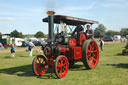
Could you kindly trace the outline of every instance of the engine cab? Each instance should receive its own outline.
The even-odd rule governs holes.
[[[91,24],[95,23],[99,23],[95,21],[84,20],[79,18],[77,18],[66,16],[59,15],[55,15],[54,16],[55,12],[49,11],[48,13],[48,17],[43,19],[43,22],[48,22],[49,30],[49,36],[48,41],[49,41],[47,45],[45,46],[44,46],[43,50],[45,55],[50,58],[50,57],[55,58],[59,55],[63,55],[67,56],[68,59],[72,61],[82,60],[80,59],[82,59],[81,50],[83,48],[81,48],[83,44],[87,39],[86,32],[85,34],[85,29],[86,29],[84,25],[87,24],[93,25]],[[84,21],[89,21],[85,23]],[[54,25],[56,25],[55,27],[54,29]]]

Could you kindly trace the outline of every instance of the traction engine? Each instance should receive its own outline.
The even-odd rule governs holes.
[[[52,11],[47,11],[48,17],[44,18],[43,21],[44,22],[48,22],[49,29],[48,30],[48,44],[44,46],[43,50],[44,54],[45,55],[37,55],[34,59],[32,63],[32,68],[34,73],[38,76],[45,74],[46,70],[49,68],[54,68],[54,71],[56,75],[58,78],[62,78],[65,77],[68,72],[69,67],[73,67],[76,61],[82,61],[84,66],[88,69],[92,69],[96,67],[98,63],[99,57],[99,52],[97,43],[93,40],[95,39],[88,39],[88,37],[84,31],[82,30],[77,30],[80,28],[76,27],[79,25],[82,29],[86,24],[99,24],[97,23],[99,22],[95,21],[84,19],[72,17],[59,15],[53,15],[56,13]],[[67,32],[66,34],[67,28],[66,30],[67,24],[69,27],[71,31],[73,29],[69,26],[76,26],[75,30],[76,32],[76,33],[69,36]],[[58,25],[58,27],[56,27],[57,32],[56,35],[54,35],[54,24]],[[61,25],[61,32],[59,32],[59,25]],[[53,37],[55,36],[55,38]]]

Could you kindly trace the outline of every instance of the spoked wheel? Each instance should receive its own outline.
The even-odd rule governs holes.
[[[57,57],[55,64],[55,73],[58,78],[61,78],[65,77],[68,71],[69,65],[68,60],[65,56],[61,55]]]
[[[86,69],[91,69],[96,67],[98,63],[99,59],[99,51],[97,43],[93,40],[88,40],[84,42],[82,49],[82,57],[83,63],[85,66],[86,67],[88,68]]]
[[[43,55],[39,55],[35,57],[32,63],[32,69],[34,73],[38,76],[42,75],[46,72],[47,68],[47,60],[46,59]]]

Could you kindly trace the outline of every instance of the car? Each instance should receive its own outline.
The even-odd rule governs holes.
[[[4,44],[4,46],[3,44],[4,48],[9,48],[10,47],[9,44]]]
[[[126,35],[126,39],[128,40],[128,35]]]
[[[44,40],[39,42],[41,42],[41,49],[43,50],[46,45],[48,44],[47,41]]]
[[[2,43],[0,41],[0,49],[3,49],[4,47]]]
[[[22,41],[22,47],[25,47],[30,45],[24,41]]]
[[[4,46],[3,45],[0,41],[0,47]]]
[[[43,40],[39,41],[41,44],[42,45],[46,45],[47,43],[48,42],[44,40],[42,41]]]
[[[32,41],[32,43],[36,46],[41,46],[41,42],[39,41]]]
[[[121,39],[121,36],[119,35],[114,35],[113,38],[114,41],[117,41]]]
[[[109,36],[104,36],[103,39],[105,41],[113,41],[113,37]]]

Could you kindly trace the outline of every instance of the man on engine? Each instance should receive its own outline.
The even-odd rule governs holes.
[[[90,25],[87,25],[87,27],[86,34],[88,39],[93,39],[94,38],[94,34],[92,29],[91,29]]]
[[[78,25],[77,26],[73,32],[72,35],[73,37],[75,33],[77,33],[77,37],[79,37],[79,32],[83,31],[83,28],[80,24]]]

